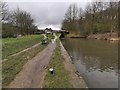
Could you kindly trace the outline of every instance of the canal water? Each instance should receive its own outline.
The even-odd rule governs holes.
[[[65,38],[67,39],[63,39],[62,42],[65,48],[71,57],[71,58],[77,69],[77,70],[83,77],[87,84],[89,88],[117,88],[118,86],[118,44],[117,42],[113,42],[102,40],[95,40],[75,38]]]

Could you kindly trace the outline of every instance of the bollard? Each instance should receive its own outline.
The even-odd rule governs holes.
[[[54,69],[52,68],[49,69],[50,74],[54,74]]]

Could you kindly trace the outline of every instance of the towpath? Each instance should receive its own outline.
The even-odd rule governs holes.
[[[41,88],[44,80],[43,80],[45,75],[46,69],[50,61],[50,59],[54,50],[56,46],[56,44],[55,39],[52,43],[48,44],[48,45],[43,51],[39,53],[32,59],[27,62],[23,67],[23,68],[16,77],[9,85],[8,87],[11,88]],[[55,38],[56,40],[56,35]]]

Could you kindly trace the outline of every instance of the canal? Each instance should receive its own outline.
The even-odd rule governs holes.
[[[75,38],[66,38],[62,40],[62,42],[65,48],[69,54],[71,58],[77,69],[77,70],[83,77],[87,84],[89,88],[117,88],[118,86],[118,44],[117,42],[113,42],[102,40],[95,40]]]

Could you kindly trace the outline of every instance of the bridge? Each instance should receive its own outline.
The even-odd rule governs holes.
[[[69,32],[65,30],[52,30],[52,33],[61,33],[60,38],[65,38],[65,35],[69,34]]]
[[[60,38],[64,38],[65,36],[65,35],[69,34],[69,31],[63,30],[59,30],[58,34],[59,33],[61,33]]]
[[[65,30],[58,30],[46,29],[37,29],[39,30],[35,31],[35,34],[44,34],[57,33],[61,33],[61,34],[60,38],[64,38],[65,36],[65,35],[69,34],[69,32]]]

